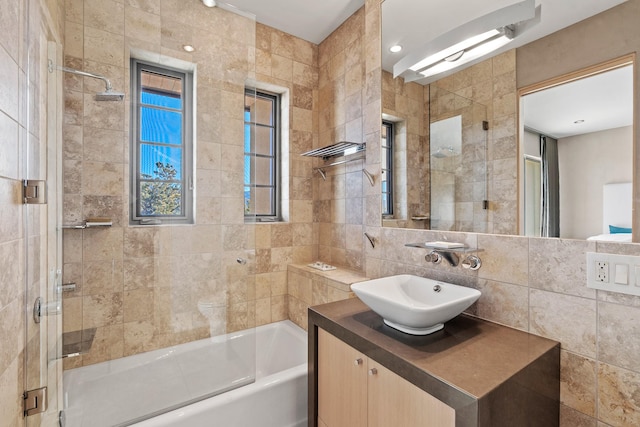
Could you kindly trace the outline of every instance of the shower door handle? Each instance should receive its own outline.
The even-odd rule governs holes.
[[[53,301],[45,303],[42,297],[38,297],[34,302],[33,313],[33,318],[35,323],[40,323],[41,317],[44,315],[57,315],[61,313],[62,309],[61,305],[62,305],[61,301]]]

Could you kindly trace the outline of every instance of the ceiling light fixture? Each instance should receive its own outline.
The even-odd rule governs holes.
[[[447,71],[474,60],[480,58],[493,51],[509,43],[513,38],[513,30],[508,27],[505,27],[487,39],[459,51],[451,55],[441,59],[436,62],[416,70],[422,77],[427,77]]]
[[[504,46],[518,35],[517,28],[519,24],[540,16],[540,7],[536,9],[535,0],[524,0],[517,3],[498,10],[469,22],[446,33],[430,41],[419,49],[410,53],[395,64],[393,68],[394,77],[402,76],[408,82],[422,79],[439,74],[480,58]]]
[[[188,52],[190,53],[195,51],[195,48],[191,45],[183,45],[182,47],[184,51]]]
[[[202,0],[202,3],[206,6],[211,8],[216,6],[216,1],[214,0]]]
[[[402,46],[400,45],[394,45],[389,48],[389,51],[393,53],[397,53],[401,51],[402,50]]]

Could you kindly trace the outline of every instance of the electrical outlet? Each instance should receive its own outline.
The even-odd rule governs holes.
[[[587,288],[611,292],[640,296],[640,256],[624,255],[613,254],[598,252],[586,252],[586,258]]]
[[[609,263],[606,261],[596,261],[595,264],[596,273],[595,277],[596,281],[606,283],[610,282],[609,281]]]

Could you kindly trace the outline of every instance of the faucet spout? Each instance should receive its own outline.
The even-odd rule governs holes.
[[[451,266],[455,267],[459,265],[459,258],[457,254],[453,252],[444,250],[436,250],[432,251],[435,252],[448,262]]]

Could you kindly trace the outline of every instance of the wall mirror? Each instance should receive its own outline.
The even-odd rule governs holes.
[[[631,242],[632,233],[633,131],[633,57],[627,57],[520,90],[520,216],[522,235],[622,242]]]
[[[548,147],[553,146],[552,130],[527,124],[528,132],[524,133],[524,124],[528,119],[526,110],[518,111],[517,141],[513,143],[513,161],[510,171],[500,170],[501,176],[513,175],[514,184],[508,188],[517,198],[500,213],[509,217],[514,226],[507,231],[495,230],[496,217],[491,208],[491,183],[497,173],[491,162],[482,162],[491,158],[492,142],[482,141],[482,126],[482,108],[492,111],[493,105],[469,107],[474,120],[469,128],[465,128],[464,113],[456,114],[457,108],[470,103],[460,94],[447,93],[448,86],[439,81],[405,82],[400,78],[393,79],[393,64],[402,54],[394,57],[388,53],[391,40],[402,40],[418,20],[424,28],[438,16],[445,16],[449,6],[442,2],[443,11],[417,18],[419,5],[411,1],[386,0],[382,5],[382,65],[383,69],[382,96],[383,119],[395,124],[396,150],[390,157],[397,163],[391,164],[395,178],[385,181],[384,174],[389,167],[383,165],[383,192],[386,185],[393,190],[395,196],[382,198],[393,212],[382,217],[382,226],[546,236],[581,239],[609,233],[609,224],[625,231],[627,220],[603,218],[604,182],[588,180],[589,185],[582,185],[580,192],[570,188],[559,190],[557,204],[563,203],[558,218],[558,232],[553,232],[545,216],[550,203],[542,197],[548,163],[543,163],[540,148],[540,134],[546,137]],[[551,13],[558,19],[552,23],[544,20],[520,41],[510,45],[509,49],[517,48],[615,6],[620,2],[608,1],[577,12],[566,5],[540,0],[547,17]],[[633,181],[633,123],[607,128],[610,133],[617,129],[618,135],[603,135],[606,140],[626,140],[613,154],[624,160],[625,167],[589,166],[589,177],[606,175],[605,171],[624,172],[624,176],[609,176],[606,183],[616,184]],[[595,156],[600,148],[580,147],[574,155],[567,151],[565,138],[579,139],[576,135],[566,137],[558,134],[555,139],[560,139],[558,156],[573,159],[573,164],[558,171],[559,180],[579,182],[581,178],[571,172],[577,164],[584,164],[586,156]],[[629,101],[615,106],[618,113],[624,103],[625,115],[633,116],[633,89],[627,91]],[[471,166],[457,182],[448,174],[462,166]],[[462,128],[463,140],[450,137],[451,128]],[[440,142],[436,134],[444,129],[451,143]],[[462,147],[469,143],[469,151],[462,150],[457,158],[457,143]],[[607,91],[601,87],[582,91],[588,95],[594,90]],[[451,109],[440,116],[442,104]],[[599,74],[607,70],[590,70],[590,75]],[[584,212],[594,213],[593,218],[586,219]],[[489,211],[482,209],[489,198]],[[573,81],[586,76],[573,75]],[[590,133],[605,132],[605,127]],[[516,63],[516,74],[520,73],[520,66]],[[542,92],[542,86],[530,91]],[[435,202],[442,202],[439,208],[431,203]],[[456,215],[454,222],[446,215]],[[583,62],[574,69],[589,65]],[[571,122],[583,120],[587,119],[576,117]],[[452,118],[461,115],[458,123]],[[608,68],[619,68],[621,63]],[[525,207],[524,199],[531,200]],[[634,79],[629,75],[629,85]],[[573,58],[567,61],[580,62]],[[594,110],[596,116],[603,115]],[[531,146],[538,149],[527,150]]]
[[[382,89],[383,116],[381,181],[383,225],[391,227],[483,232],[487,231],[488,213],[485,202],[487,195],[487,106],[446,90],[434,83],[423,86],[415,82],[405,83],[402,78],[393,79],[391,73],[384,71]]]

